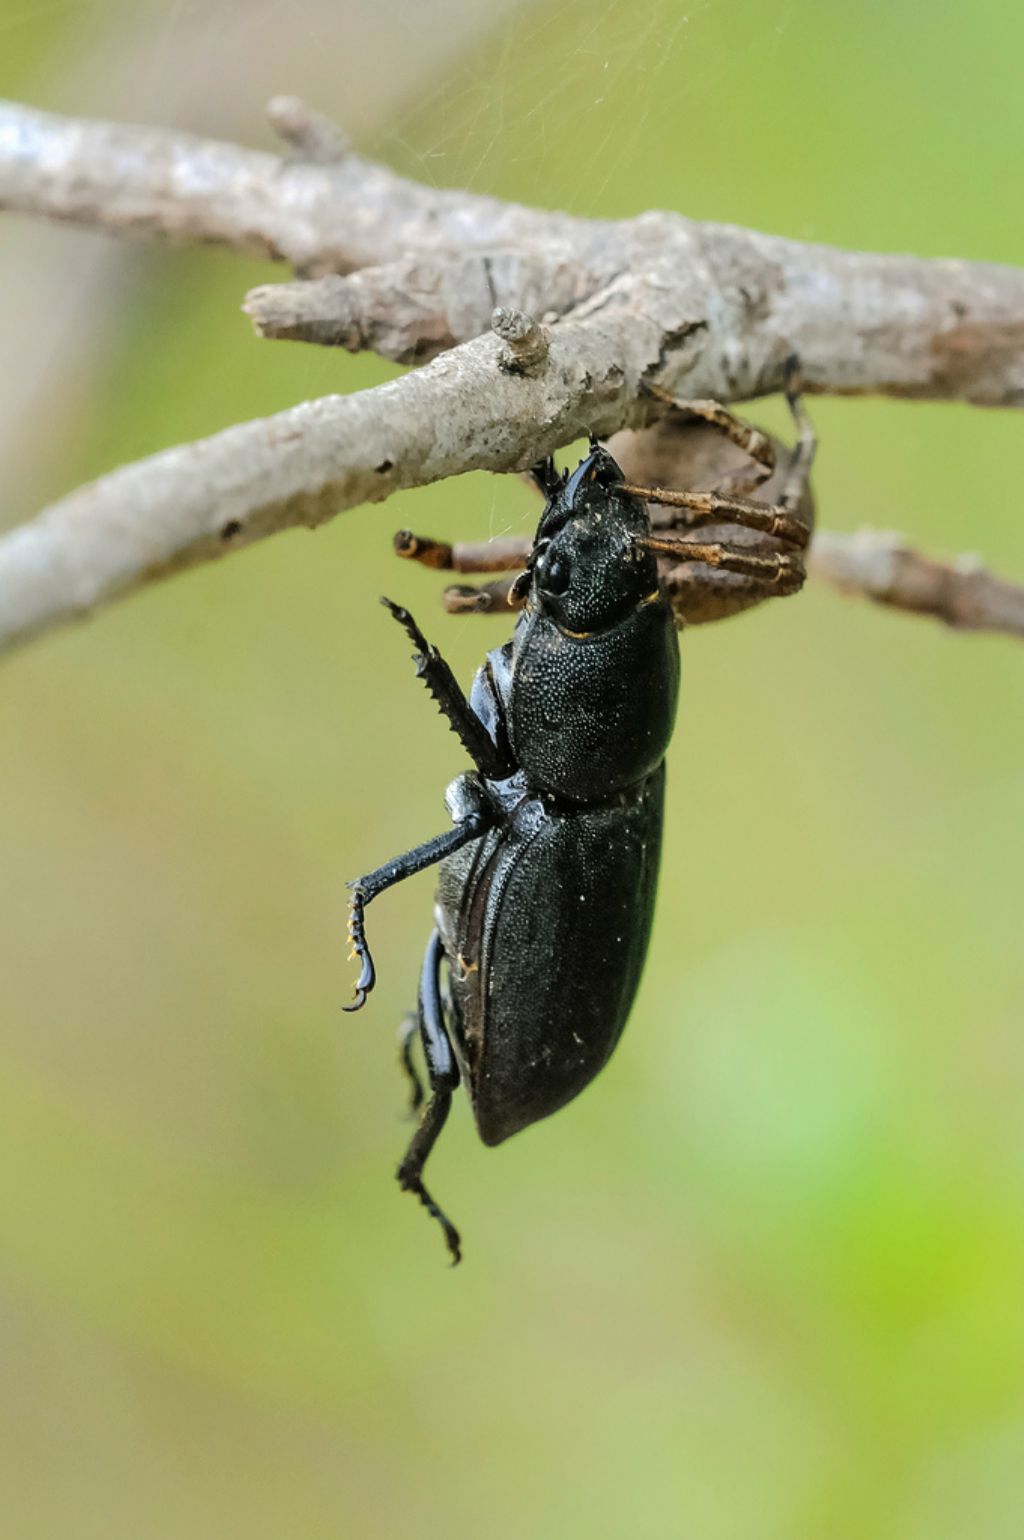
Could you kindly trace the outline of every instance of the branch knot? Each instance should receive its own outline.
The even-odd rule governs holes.
[[[550,343],[547,330],[522,310],[498,306],[491,314],[491,329],[503,344],[498,357],[499,367],[509,373],[531,374],[537,371],[547,359]]]

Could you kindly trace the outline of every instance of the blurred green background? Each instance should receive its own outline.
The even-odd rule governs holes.
[[[431,575],[392,562],[389,536],[399,525],[470,536],[529,526],[536,508],[517,483],[480,475],[398,498],[174,580],[13,658],[0,677],[3,795],[0,823],[0,1479],[5,1535],[90,1540],[310,1536],[691,1537],[695,1540],[1016,1540],[1024,1525],[1024,950],[1021,932],[1024,652],[1008,639],[966,637],[820,591],[687,636],[657,928],[642,992],[614,1064],[573,1108],[493,1152],[480,1147],[462,1103],[432,1163],[433,1185],[465,1232],[466,1264],[450,1273],[437,1231],[392,1180],[408,1132],[394,1059],[395,1024],[411,1002],[432,899],[429,874],[383,898],[371,917],[381,984],[362,1017],[341,1017],[353,974],[343,946],[344,881],[444,825],[441,795],[461,756],[413,679],[407,649],[375,600],[383,590],[410,604],[465,680],[508,623],[444,618]],[[0,16],[0,92],[57,110],[167,123],[269,146],[263,102],[295,90],[339,117],[362,149],[411,175],[597,216],[661,206],[837,244],[1022,263],[1021,5],[819,0],[486,4],[463,0],[8,2]],[[0,225],[0,446],[7,523],[116,463],[316,394],[357,389],[392,372],[377,360],[256,341],[237,308],[248,286],[286,273],[215,251],[169,250],[7,218]],[[896,527],[932,551],[978,551],[994,569],[1024,575],[1020,417],[955,406],[819,400],[819,516],[831,528]],[[753,414],[781,428],[776,402]]]

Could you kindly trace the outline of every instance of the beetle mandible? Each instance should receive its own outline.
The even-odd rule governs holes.
[[[362,1007],[376,979],[363,921],[366,905],[394,883],[439,862],[435,920],[420,972],[417,1011],[403,1030],[402,1057],[421,1118],[396,1175],[403,1190],[414,1193],[441,1226],[454,1263],[461,1259],[461,1236],[423,1184],[423,1168],[448,1116],[454,1089],[465,1080],[480,1138],[491,1146],[560,1108],[577,1095],[607,1062],[622,1032],[638,986],[651,928],[661,844],[666,752],[674,720],[680,669],[673,611],[659,585],[657,554],[741,573],[768,592],[792,592],[802,584],[807,527],[796,516],[813,458],[814,436],[799,404],[794,366],[789,367],[786,393],[800,433],[777,504],[718,494],[671,492],[628,485],[612,455],[595,441],[572,476],[557,473],[549,456],[531,472],[547,499],[526,567],[512,585],[510,602],[525,602],[511,639],[488,654],[467,699],[452,672],[404,608],[382,599],[415,646],[416,669],[474,763],[446,791],[451,829],[350,884],[349,936],[361,969],[351,1010]],[[771,441],[715,402],[670,403],[727,435],[757,461],[751,481],[762,479],[774,465]],[[678,532],[723,520],[775,536],[787,551],[763,557],[726,544],[694,544]],[[674,507],[674,528],[651,530],[649,500]],[[431,1092],[426,1100],[410,1056],[418,1029]]]

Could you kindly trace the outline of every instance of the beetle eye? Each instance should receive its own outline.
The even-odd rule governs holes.
[[[566,591],[569,585],[571,570],[570,564],[566,558],[555,552],[541,562],[538,572],[538,585],[544,592],[560,596]]]
[[[602,488],[610,488],[623,481],[623,473],[617,464],[609,458],[605,458],[596,464],[591,474],[594,481]]]

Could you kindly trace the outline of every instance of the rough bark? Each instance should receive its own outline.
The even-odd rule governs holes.
[[[642,426],[655,414],[643,387],[653,384],[693,397],[750,398],[779,388],[788,356],[798,353],[807,389],[963,400],[981,405],[1024,406],[1024,272],[985,264],[844,252],[660,212],[621,222],[586,221],[462,192],[421,187],[351,152],[330,124],[292,99],[274,99],[271,118],[298,154],[284,157],[154,129],[63,118],[0,103],[0,208],[98,226],[114,233],[212,242],[285,260],[319,282],[263,286],[245,305],[264,334],[362,348],[428,367],[374,391],[314,401],[121,468],[68,496],[0,541],[0,647],[12,645],[155,579],[298,523],[315,524],[360,502],[473,469],[513,470],[581,435]],[[501,341],[485,331],[497,306]]]

